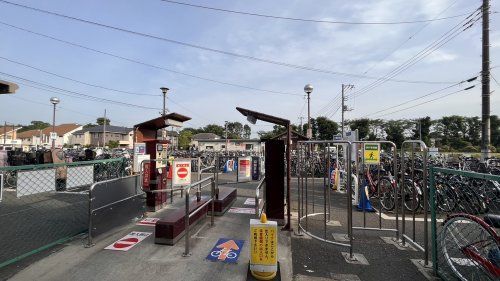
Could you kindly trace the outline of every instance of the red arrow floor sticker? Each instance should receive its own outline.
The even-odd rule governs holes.
[[[104,249],[110,250],[123,251],[127,251],[146,238],[152,234],[153,233],[147,232],[131,232],[124,237],[115,242]]]

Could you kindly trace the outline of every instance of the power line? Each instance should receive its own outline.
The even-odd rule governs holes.
[[[467,88],[459,90],[456,91],[439,97],[423,102],[412,106],[401,109],[388,113],[377,116],[375,117],[377,118],[381,118],[379,117],[390,115],[399,112],[414,108],[418,106],[432,102],[446,97],[466,91],[475,87],[477,85],[474,85]]]
[[[160,66],[121,56],[108,52],[92,48],[79,44],[64,40],[51,36],[33,31],[20,27],[13,25],[0,21],[2,25],[19,30],[52,40],[69,45],[111,57],[133,63],[146,66],[157,69],[163,70],[168,72],[185,76],[201,80],[219,84],[241,88],[251,90],[273,94],[285,95],[302,96],[301,94],[279,91],[269,90],[256,88],[238,84],[216,80],[192,74],[182,72]]]
[[[144,109],[160,110],[160,108],[149,107],[133,104],[102,98],[97,97],[90,95],[64,89],[53,86],[17,76],[2,72],[0,74],[16,79],[37,85],[38,86],[33,86],[29,84],[18,82],[17,83],[21,84],[38,89],[51,92],[73,97],[87,100],[104,102],[119,105]]]
[[[431,43],[427,47],[420,51],[409,59],[388,73],[382,78],[368,85],[352,94],[357,97],[358,97],[379,86],[383,84],[404,71],[408,69],[435,51],[472,26],[478,19],[475,19],[474,16],[478,10],[476,11],[453,27],[439,38]]]
[[[16,61],[3,57],[0,56],[0,59],[19,65],[29,68],[54,76],[74,82],[85,85],[110,91],[126,94],[130,95],[145,96],[162,96],[159,94],[145,94],[139,93],[120,90],[107,87],[93,84],[86,82],[85,82],[68,77],[36,67],[20,62]]]
[[[436,94],[451,88],[462,84],[462,83],[475,81],[477,78],[477,76],[463,81],[459,83],[442,88],[424,95],[420,96],[416,98],[412,99],[406,101],[393,106],[388,107],[365,115],[364,117],[362,118],[371,116],[391,109],[396,108],[401,106],[424,98],[428,96]]]
[[[375,77],[350,73],[334,71],[289,63],[268,59],[261,58],[227,51],[194,44],[171,39],[122,28],[80,18],[66,15],[50,11],[32,7],[3,0],[0,0],[0,3],[7,4],[30,10],[55,16],[105,28],[130,34],[166,42],[183,46],[216,53],[245,59],[265,63],[291,68],[327,74],[352,77],[356,77],[366,79],[377,80],[381,77]],[[423,81],[404,80],[396,79],[388,79],[388,81],[417,84],[450,84],[455,82]]]
[[[160,1],[172,4],[204,9],[228,13],[250,16],[260,17],[274,19],[294,21],[316,23],[338,24],[353,25],[387,25],[410,24],[423,23],[428,22],[441,21],[455,18],[460,17],[467,14],[463,14],[439,18],[418,20],[396,21],[367,22],[357,21],[344,21],[322,20],[288,17],[279,16],[249,12],[226,9],[206,6],[176,1],[164,0],[160,0]]]

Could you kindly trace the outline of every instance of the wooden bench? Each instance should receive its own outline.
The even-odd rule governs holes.
[[[167,213],[167,214],[155,223],[155,243],[158,244],[174,245],[177,241],[183,237],[185,233],[185,207]],[[200,221],[206,216],[208,211],[211,204],[207,204],[206,206],[202,207],[203,209],[199,211],[194,215],[189,218],[189,223],[191,227]],[[192,213],[209,200],[209,197],[203,196],[199,202],[196,201],[195,195],[190,201],[189,210],[190,215]]]
[[[232,205],[236,200],[237,198],[237,192],[236,188],[226,187],[219,187],[219,194],[218,198],[214,202],[214,212],[216,216],[222,216]]]

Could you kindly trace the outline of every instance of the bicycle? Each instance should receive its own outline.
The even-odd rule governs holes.
[[[444,257],[447,266],[449,267],[453,275],[462,281],[475,280],[499,280],[500,276],[500,238],[495,229],[500,227],[500,215],[487,215],[482,219],[476,216],[463,213],[459,213],[448,217],[444,222],[443,229],[438,238],[439,246],[438,248]]]

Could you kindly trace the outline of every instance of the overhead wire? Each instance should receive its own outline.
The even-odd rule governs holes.
[[[398,75],[409,68],[417,63],[447,43],[472,26],[479,18],[475,19],[473,15],[477,13],[477,9],[474,13],[457,24],[439,38],[428,45],[422,50],[388,73],[383,77],[386,77],[373,82],[357,91],[351,94],[357,97],[361,96],[388,81],[392,78]]]
[[[439,18],[415,20],[395,21],[366,22],[360,21],[349,21],[325,20],[309,19],[293,17],[288,17],[265,14],[234,10],[201,5],[177,1],[165,0],[158,0],[167,3],[197,8],[204,9],[215,11],[242,15],[274,19],[294,21],[316,23],[338,24],[353,25],[387,25],[410,24],[423,23],[428,22],[441,21],[456,18],[466,14],[462,14]]]
[[[149,67],[166,71],[172,73],[189,77],[209,82],[235,87],[266,93],[282,95],[301,96],[303,95],[295,93],[281,91],[269,90],[252,87],[247,86],[234,83],[221,81],[209,78],[187,73],[156,65],[149,63],[126,57],[118,55],[108,52],[89,47],[79,44],[57,38],[52,36],[37,32],[10,24],[5,22],[0,21],[0,24],[5,26],[42,37],[53,40],[58,42],[76,47],[111,57],[133,63]]]
[[[423,105],[428,103],[433,102],[437,100],[442,99],[449,96],[463,92],[467,91],[475,87],[477,85],[472,85],[474,86],[466,87],[468,88],[458,90],[444,95],[427,101],[414,105],[401,109],[391,112],[376,116],[374,117],[378,118],[396,113],[407,110],[415,108],[415,107]]]
[[[101,27],[134,35],[149,38],[183,46],[216,53],[245,59],[270,64],[277,65],[285,67],[303,70],[327,74],[351,77],[358,77],[364,79],[378,80],[381,77],[376,77],[364,75],[342,72],[299,65],[275,60],[262,58],[223,50],[213,48],[163,37],[145,33],[122,28],[80,18],[66,15],[42,9],[3,0],[0,0],[0,3],[11,5],[26,9],[67,19]],[[389,79],[387,81],[416,84],[451,84],[456,82],[432,81],[408,80],[398,79]]]

